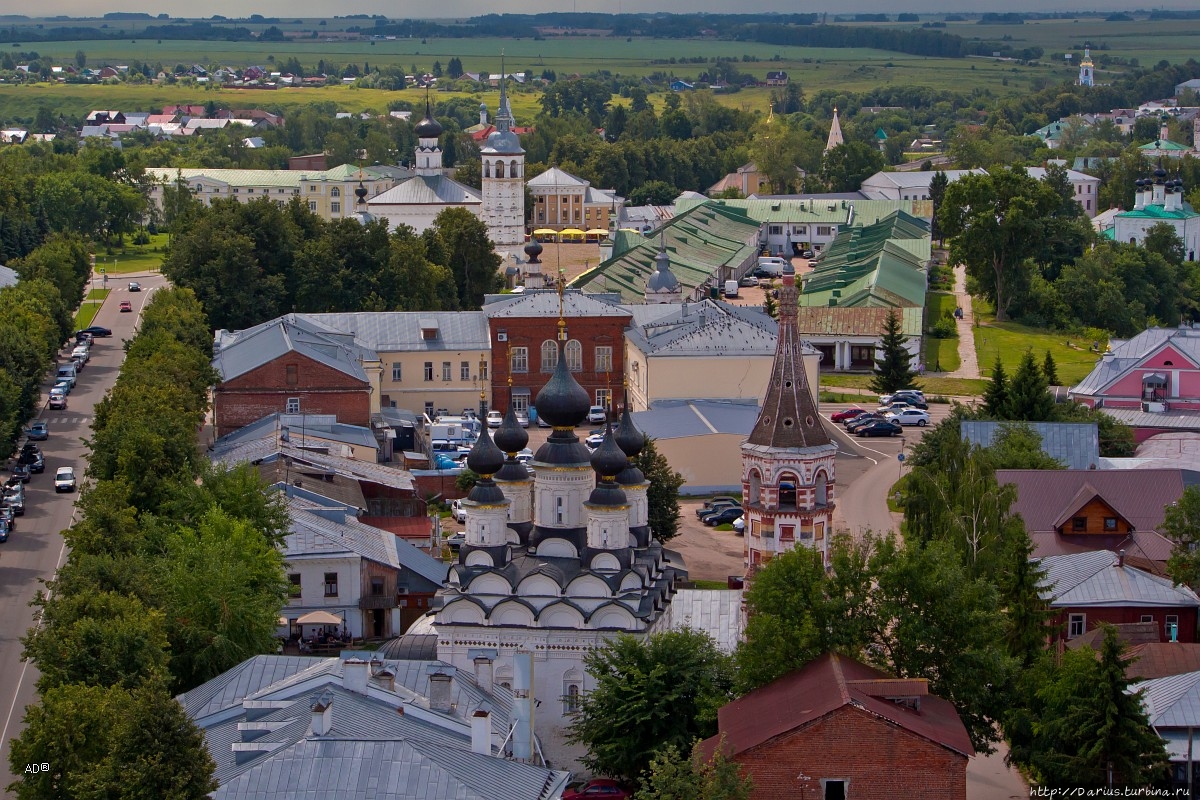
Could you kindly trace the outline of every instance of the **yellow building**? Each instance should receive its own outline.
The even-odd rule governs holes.
[[[534,229],[547,228],[556,230],[571,229],[608,231],[613,220],[614,209],[618,218],[625,204],[625,199],[617,196],[615,190],[595,189],[587,181],[572,175],[556,167],[551,168],[526,182],[533,199],[534,208],[532,220]]]
[[[353,216],[358,210],[356,191],[361,183],[368,198],[378,195],[411,176],[411,172],[404,168],[388,166],[359,167],[347,164],[324,171],[185,168],[147,168],[145,172],[150,182],[148,198],[162,212],[164,187],[183,179],[196,197],[208,206],[214,199],[232,197],[245,204],[265,196],[282,204],[296,197],[301,198],[312,212],[326,220],[334,220]]]
[[[706,300],[697,303],[627,306],[635,317],[625,336],[625,362],[631,411],[644,411],[657,403],[699,398],[708,399],[759,401],[764,393],[772,369],[778,327],[776,322],[759,309]],[[805,366],[816,401],[820,353],[809,347],[805,355]]]

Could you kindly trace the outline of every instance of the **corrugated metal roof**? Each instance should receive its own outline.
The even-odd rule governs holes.
[[[424,311],[420,312],[377,312],[300,314],[296,316],[319,328],[353,336],[361,346],[378,351],[391,352],[433,351],[489,348],[489,334],[486,316],[480,311],[465,311],[451,312]],[[425,320],[432,320],[438,330],[435,339],[423,339],[422,329],[426,327]]]
[[[1065,508],[1084,484],[1090,484],[1104,501],[1139,531],[1155,531],[1162,523],[1165,507],[1179,499],[1184,489],[1180,470],[997,470],[996,477],[999,484],[1011,483],[1017,487],[1018,496],[1011,512],[1021,515],[1029,532],[1053,530],[1053,522],[1065,512],[1077,510]]]
[[[927,268],[931,250],[929,230],[923,222],[902,212],[894,212],[876,223],[841,231],[811,272],[803,278],[803,288],[800,301],[803,306],[924,306],[927,285]]]
[[[1038,560],[1045,573],[1041,584],[1053,607],[1066,608],[1097,607],[1162,607],[1171,608],[1200,606],[1200,599],[1188,588],[1174,585],[1169,579],[1153,575],[1128,565],[1118,566],[1116,554],[1106,550],[1050,556]]]
[[[302,449],[290,443],[283,443],[273,436],[254,441],[241,443],[213,452],[213,462],[229,464],[264,462],[284,456],[291,457],[293,464],[307,465],[328,470],[349,478],[370,482],[405,490],[412,490],[414,486],[412,473],[386,465],[373,463]]]
[[[1105,407],[1100,410],[1107,415],[1118,421],[1135,428],[1154,428],[1184,431],[1200,431],[1200,412],[1192,411],[1143,412],[1138,408],[1117,408]]]
[[[378,449],[378,442],[369,428],[336,422],[336,415],[300,414],[287,414],[275,412],[218,439],[215,445],[216,449],[281,433],[282,428],[287,427],[298,443],[303,439],[324,440]]]
[[[858,307],[800,306],[797,316],[797,331],[802,336],[878,336],[882,333],[889,311],[896,310],[900,316],[901,332],[908,337],[920,337],[923,309],[918,307],[903,307],[895,309],[884,307]]]
[[[671,630],[686,628],[706,632],[723,652],[733,653],[740,640],[742,629],[741,590],[718,590],[680,589],[672,599],[664,622],[659,625]]]
[[[368,379],[356,353],[351,349],[292,319],[281,317],[247,330],[238,332],[219,331],[217,337],[218,350],[212,362],[222,381],[229,381],[291,352],[303,355],[366,384]]]
[[[1099,463],[1098,427],[1096,423],[1073,423],[1035,422],[1026,424],[1041,437],[1042,451],[1072,470],[1086,470]],[[1000,421],[982,421],[963,420],[961,427],[962,438],[974,445],[989,447],[1002,429],[1014,424]]]
[[[502,295],[499,299],[484,306],[482,313],[488,319],[557,317],[560,313],[559,296],[555,290],[532,290],[512,295]],[[592,293],[577,288],[565,291],[562,298],[562,313],[567,320],[578,317],[629,317],[631,313],[619,305],[599,299]]]
[[[764,355],[774,355],[779,324],[762,310],[736,307],[716,301],[704,300],[697,303],[679,304],[660,304],[648,307],[670,309],[672,311],[628,328],[626,335],[644,354],[660,356]]]
[[[1143,692],[1143,701],[1151,726],[1158,728],[1183,728],[1200,726],[1200,671],[1164,677],[1134,684],[1128,688],[1130,692]]]
[[[180,701],[189,715],[194,719],[200,719],[219,712],[239,703],[241,699],[281,680],[313,667],[313,659],[308,657],[273,655],[258,655],[250,658],[226,672],[179,697]]]
[[[443,175],[428,176],[424,175],[416,175],[366,201],[368,206],[407,205],[438,205],[449,204],[476,205],[482,203],[482,198],[478,191]]]
[[[205,178],[211,181],[223,183],[233,187],[256,187],[263,186],[298,189],[305,174],[301,171],[205,168],[152,168],[144,170],[148,176],[161,183],[172,183],[181,176],[186,180]]]
[[[15,285],[18,281],[19,277],[15,270],[0,264],[0,288]]]
[[[1167,344],[1191,360],[1193,364],[1200,364],[1200,330],[1189,328],[1150,328],[1127,340],[1112,339],[1109,343],[1112,352],[1100,358],[1090,374],[1071,390],[1072,394],[1093,395],[1101,393],[1113,383],[1143,362],[1147,357]]]
[[[558,188],[581,187],[589,185],[587,181],[570,174],[557,167],[551,167],[538,175],[528,180],[525,184],[531,188]]]
[[[748,436],[758,418],[759,408],[757,401],[694,400],[690,401],[666,401],[657,403],[650,410],[633,413],[633,418],[637,427],[653,439],[672,439],[720,433]]]

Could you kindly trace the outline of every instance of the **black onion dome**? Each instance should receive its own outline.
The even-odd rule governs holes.
[[[433,118],[430,105],[427,98],[426,116],[418,122],[414,129],[414,131],[419,138],[438,138],[444,131],[443,126]]]
[[[1156,179],[1158,183],[1162,183],[1162,179],[1164,179],[1167,173],[1164,167],[1160,164],[1156,169],[1154,173]]]
[[[539,417],[549,422],[551,426],[558,428],[573,428],[585,419],[591,404],[589,395],[579,384],[569,370],[566,361],[565,353],[560,342],[557,365],[551,378],[538,393],[534,403]]]
[[[527,446],[529,439],[528,432],[520,426],[515,415],[514,406],[510,399],[509,406],[500,426],[496,431],[494,441],[497,447],[504,452],[510,454],[518,453]]]
[[[365,201],[368,191],[363,183],[360,181],[359,186],[353,191],[360,203]]]
[[[529,258],[529,263],[538,263],[538,257],[540,256],[544,249],[541,243],[535,238],[529,241],[524,247],[523,249],[525,253]]]
[[[1145,185],[1146,181],[1144,179],[1138,178],[1135,183],[1136,187],[1141,188]]]
[[[590,461],[593,470],[601,477],[607,479],[613,478],[625,468],[628,462],[626,457],[616,442],[611,422],[607,424],[605,434],[601,444],[592,455]]]
[[[498,472],[504,462],[504,455],[492,440],[486,427],[484,427],[467,457],[467,466],[474,472],[482,476],[490,476]]]
[[[631,459],[637,456],[644,447],[644,435],[637,429],[632,420],[627,404],[622,413],[619,425],[614,437],[617,444],[627,457]]]
[[[628,501],[624,491],[616,484],[610,481],[600,481],[589,495],[588,504],[600,506],[624,506]]]

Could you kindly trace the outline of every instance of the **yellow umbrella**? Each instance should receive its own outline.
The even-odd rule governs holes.
[[[538,236],[552,236],[557,235],[558,231],[552,229],[548,229],[545,228],[541,229],[537,229],[533,231],[533,235]]]
[[[586,231],[586,235],[591,236],[605,236],[609,233],[607,229],[597,229],[590,229]]]
[[[582,236],[586,234],[582,229],[569,228],[561,231],[560,234],[568,236]]]

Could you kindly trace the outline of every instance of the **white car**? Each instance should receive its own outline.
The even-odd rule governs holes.
[[[903,426],[915,426],[924,427],[929,423],[930,418],[928,413],[919,409],[913,408],[909,408],[889,413],[884,417]]]
[[[600,405],[594,405],[589,408],[587,419],[588,422],[594,424],[601,424],[607,421],[607,412],[604,406]]]
[[[465,510],[460,499],[457,499],[452,502],[451,508],[452,515],[457,522],[465,524],[466,518]]]
[[[76,489],[76,479],[73,467],[61,467],[56,471],[55,480],[55,492],[74,492]]]
[[[598,449],[602,444],[604,440],[604,433],[600,432],[596,432],[588,436],[585,440],[585,445],[591,450]]]
[[[879,401],[880,405],[888,405],[894,402],[900,402],[910,399],[914,399],[920,402],[925,402],[925,398],[922,390],[906,389],[901,389],[892,394],[887,394],[879,396]]]
[[[488,412],[486,419],[488,427],[491,428],[499,428],[501,425],[503,420],[503,416],[498,410],[492,410]]]

